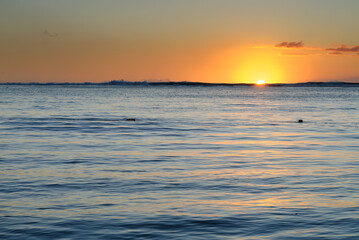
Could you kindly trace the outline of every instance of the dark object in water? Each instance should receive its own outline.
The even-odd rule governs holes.
[[[300,119],[299,118],[298,123],[303,123],[303,121],[304,120]]]
[[[136,121],[136,119],[134,118],[126,118],[126,121]]]

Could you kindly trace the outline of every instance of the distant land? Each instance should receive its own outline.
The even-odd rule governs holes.
[[[161,86],[168,86],[172,85],[185,86],[255,86],[255,83],[250,84],[248,83],[213,83],[191,82],[186,81],[178,82],[174,82],[170,81],[162,82],[164,81],[157,82],[139,81],[135,82],[122,80],[110,80],[112,81],[97,83],[89,82],[77,83],[65,82],[61,83],[53,82],[44,83],[32,82],[28,83],[16,82],[0,83],[0,85],[96,85],[102,85],[106,86],[107,85],[111,86],[132,85],[140,85]],[[269,84],[265,84],[265,86],[274,87],[287,86],[310,87],[359,87],[359,83],[334,81],[330,82],[315,82],[293,83],[283,83]]]

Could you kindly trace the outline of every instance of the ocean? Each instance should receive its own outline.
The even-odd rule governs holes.
[[[0,239],[275,239],[322,239],[359,239],[359,88],[340,86],[264,86],[260,87],[252,86],[128,85],[0,85]]]

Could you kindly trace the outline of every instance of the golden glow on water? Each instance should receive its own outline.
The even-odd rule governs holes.
[[[248,208],[255,210],[262,207],[295,208],[303,208],[328,207],[332,208],[347,207],[356,207],[359,203],[357,198],[336,198],[335,193],[312,192],[296,190],[274,191],[264,191],[259,194],[254,194],[243,189],[287,188],[288,182],[280,183],[281,179],[298,179],[308,176],[316,176],[320,178],[333,178],[338,175],[359,174],[358,170],[354,168],[340,168],[333,166],[319,167],[315,169],[299,162],[290,165],[290,160],[295,155],[277,151],[277,155],[282,155],[282,159],[288,159],[285,168],[270,160],[265,161],[263,157],[269,154],[260,151],[244,152],[247,156],[252,154],[251,161],[247,162],[244,157],[239,165],[235,163],[221,170],[222,162],[215,166],[213,162],[206,169],[178,170],[188,168],[185,163],[179,163],[169,168],[164,165],[160,168],[145,164],[141,166],[142,171],[137,171],[139,166],[131,166],[116,170],[111,166],[93,167],[87,166],[72,168],[39,168],[28,170],[4,170],[0,171],[1,176],[17,176],[17,178],[39,181],[51,179],[58,184],[71,184],[69,183],[60,183],[65,179],[107,179],[111,182],[151,180],[158,181],[171,178],[175,171],[177,181],[190,184],[203,182],[215,184],[217,179],[221,179],[222,185],[226,181],[229,187],[237,183],[241,183],[239,187],[243,192],[227,192],[224,200],[212,198],[218,193],[201,189],[193,190],[199,198],[187,195],[179,196],[175,190],[167,190],[165,198],[161,201],[151,201],[150,199],[157,199],[156,192],[137,192],[129,193],[125,197],[107,193],[94,196],[91,189],[83,189],[77,193],[73,192],[57,198],[46,198],[34,202],[32,198],[15,199],[5,204],[5,208],[19,209],[11,214],[21,216],[31,214],[38,217],[51,216],[75,217],[85,214],[98,214],[129,213],[139,211],[156,214],[160,211],[174,211],[170,214],[179,214],[175,209],[182,208],[189,209],[193,207],[204,209],[203,215],[208,215],[205,210],[209,206],[226,211],[245,213]],[[328,183],[315,185],[315,189],[323,189],[338,186]],[[313,187],[311,183],[300,186],[304,189]],[[254,162],[256,154],[261,161]],[[60,206],[66,207],[66,211],[58,207]],[[25,208],[34,209],[30,211]],[[214,155],[217,159],[220,156]]]

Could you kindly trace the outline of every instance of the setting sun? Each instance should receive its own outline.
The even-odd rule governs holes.
[[[255,83],[258,85],[264,85],[265,83],[265,81],[263,80],[259,80]]]

